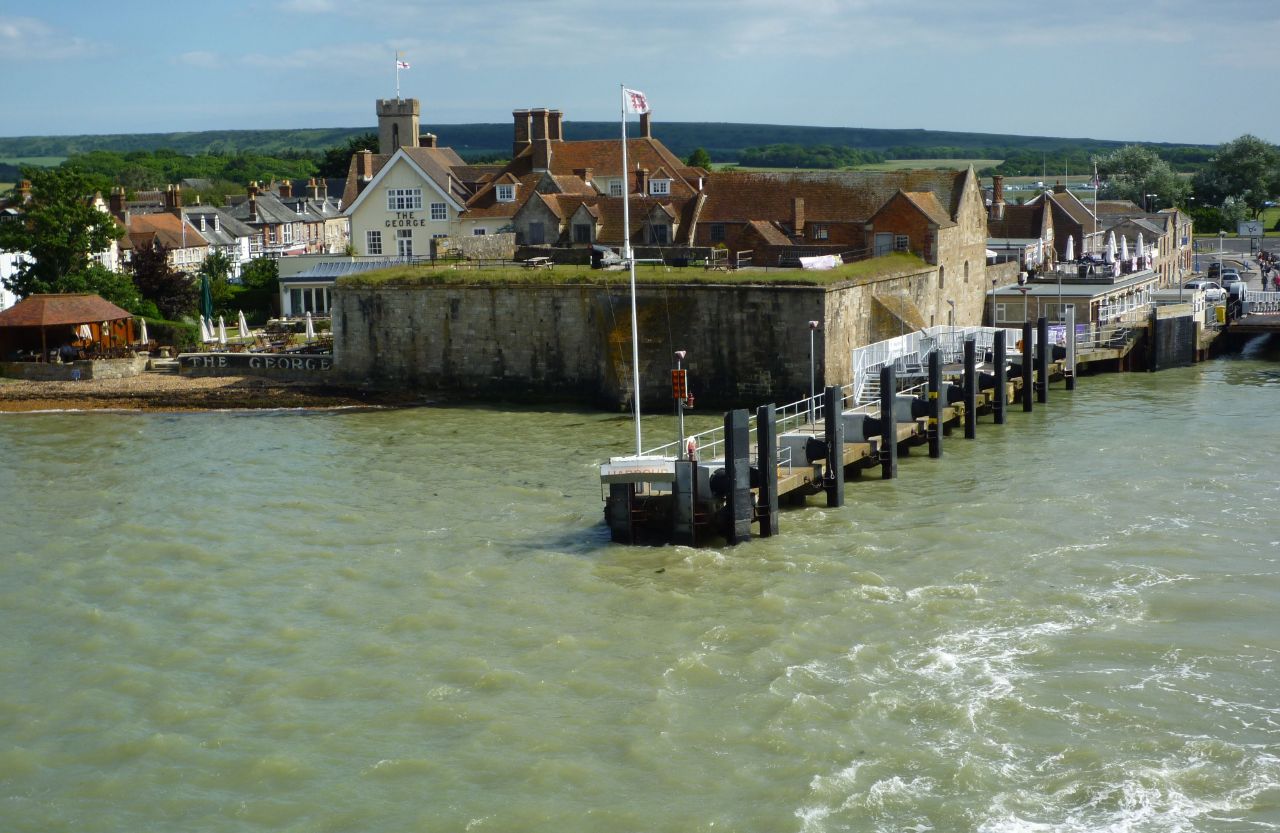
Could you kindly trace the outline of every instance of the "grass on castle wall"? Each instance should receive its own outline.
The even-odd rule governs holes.
[[[339,278],[337,284],[344,287],[399,287],[453,285],[553,285],[576,284],[613,285],[630,279],[627,271],[594,270],[586,265],[561,265],[534,269],[517,266],[475,268],[462,264],[444,266],[424,264],[396,266]],[[789,269],[722,271],[708,271],[700,267],[670,267],[654,264],[638,264],[636,268],[637,283],[649,284],[764,285],[824,286],[851,281],[858,282],[884,276],[921,271],[930,267],[924,260],[910,253],[893,253],[888,255],[844,265],[834,270],[820,271]]]

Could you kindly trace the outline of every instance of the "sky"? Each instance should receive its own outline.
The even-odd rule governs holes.
[[[647,93],[658,138],[663,120],[949,130],[1122,140],[1217,144],[1250,133],[1280,144],[1280,105],[1271,91],[1280,66],[1280,3],[1275,0],[1057,0],[650,0],[639,4],[608,0],[244,0],[136,2],[0,0],[0,136],[165,132],[262,128],[373,127],[375,99],[396,95],[395,52],[411,65],[400,73],[400,94],[421,100],[423,130],[442,124],[509,121],[513,108],[558,107],[568,123],[618,119],[620,83]]]

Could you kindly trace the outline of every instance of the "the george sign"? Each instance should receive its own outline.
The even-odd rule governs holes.
[[[207,353],[205,354],[184,354],[179,357],[180,364],[183,369],[200,370],[240,370],[244,371],[267,370],[291,371],[304,373],[326,373],[333,369],[333,359],[331,355],[295,355],[248,353]]]

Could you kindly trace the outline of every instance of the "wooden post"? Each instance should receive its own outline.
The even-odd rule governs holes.
[[[672,537],[673,543],[694,546],[696,533],[694,522],[694,509],[696,497],[697,467],[696,462],[678,459],[675,463],[675,480],[673,484]]]
[[[1006,333],[1005,329],[999,329],[994,334],[994,348],[993,367],[995,378],[995,397],[993,406],[994,420],[995,424],[1005,424],[1008,393],[1006,369],[1007,356]]]
[[[928,399],[929,409],[927,434],[929,443],[929,454],[931,458],[940,458],[942,454],[942,441],[943,429],[941,420],[942,412],[942,372],[940,351],[936,348],[929,353],[928,362]]]
[[[1069,391],[1075,389],[1076,375],[1076,350],[1075,327],[1075,307],[1071,304],[1066,311],[1065,341],[1066,345],[1065,378],[1065,388]]]
[[[879,453],[882,470],[882,479],[894,479],[897,475],[897,426],[894,407],[896,394],[896,371],[891,363],[880,369],[880,407],[881,439]]]
[[[964,377],[964,386],[963,390],[965,411],[964,420],[964,434],[966,439],[974,439],[976,435],[977,413],[977,396],[978,382],[976,364],[976,341],[972,338],[964,340],[963,347]]]
[[[1029,320],[1024,322],[1023,329],[1023,342],[1021,362],[1021,372],[1022,384],[1021,393],[1023,412],[1031,412],[1033,408],[1033,387],[1034,373],[1032,360],[1033,356],[1033,326]]]
[[[1049,360],[1051,352],[1051,347],[1049,343],[1047,318],[1041,315],[1037,321],[1036,354],[1037,401],[1042,404],[1047,403],[1049,379]]]
[[[839,386],[829,386],[825,389],[824,402],[824,431],[827,448],[826,471],[824,482],[828,507],[841,507],[844,502],[844,465],[843,460],[844,428],[842,416],[843,397]]]
[[[759,406],[757,410],[757,462],[759,473],[759,488],[757,500],[757,512],[760,524],[760,533],[762,537],[768,537],[778,534],[779,508],[777,469],[777,430],[776,409],[774,404]]]
[[[635,495],[635,484],[613,483],[609,485],[609,496],[606,505],[606,515],[611,534],[611,540],[616,543],[633,544],[635,540],[632,518],[632,506]]]
[[[725,414],[724,420],[726,473],[729,479],[730,491],[726,507],[728,532],[727,536],[729,543],[735,544],[750,540],[753,515],[752,497],[750,489],[749,442],[748,413],[743,409],[735,409]]]

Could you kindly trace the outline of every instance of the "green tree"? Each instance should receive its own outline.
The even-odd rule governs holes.
[[[697,167],[710,171],[712,164],[711,157],[703,147],[698,147],[690,154],[686,160],[686,164],[692,167]]]
[[[173,269],[168,260],[168,249],[156,241],[150,245],[139,247],[134,250],[130,266],[135,284],[144,299],[153,302],[159,311],[167,320],[176,320],[194,313],[197,299],[197,286],[189,275]]]
[[[275,259],[259,257],[249,261],[242,269],[241,278],[244,289],[237,297],[237,303],[243,303],[247,316],[256,321],[261,321],[271,316],[277,304],[279,286],[278,275],[278,264]]]
[[[349,169],[350,160],[354,154],[362,150],[370,150],[378,153],[378,134],[370,132],[353,137],[344,144],[327,149],[324,153],[319,165],[318,175],[327,178],[338,178],[345,177]]]
[[[231,262],[227,255],[220,251],[216,251],[206,257],[197,273],[201,276],[207,276],[210,282],[212,300],[216,311],[220,313],[230,312],[230,305],[234,294],[228,280],[232,266]]]
[[[85,176],[77,171],[57,169],[23,169],[24,176],[31,181],[31,199],[23,208],[23,214],[0,223],[0,251],[23,252],[28,254],[12,276],[5,279],[5,286],[21,298],[36,293],[76,291],[97,291],[97,285],[108,281],[109,270],[90,268],[96,264],[92,255],[107,250],[111,243],[123,236],[123,230],[109,214],[93,206],[89,199],[90,188]]]
[[[1107,198],[1128,199],[1141,206],[1155,208],[1183,203],[1189,190],[1189,184],[1150,148],[1139,145],[1127,145],[1095,160],[1098,166],[1099,175],[1106,180],[1103,192],[1099,195]],[[1156,195],[1152,199],[1146,195]]]
[[[1246,134],[1221,146],[1208,165],[1192,179],[1197,201],[1205,205],[1224,205],[1227,198],[1234,198],[1245,205],[1253,217],[1257,218],[1265,204],[1280,192],[1280,151],[1274,146],[1254,136]]]

